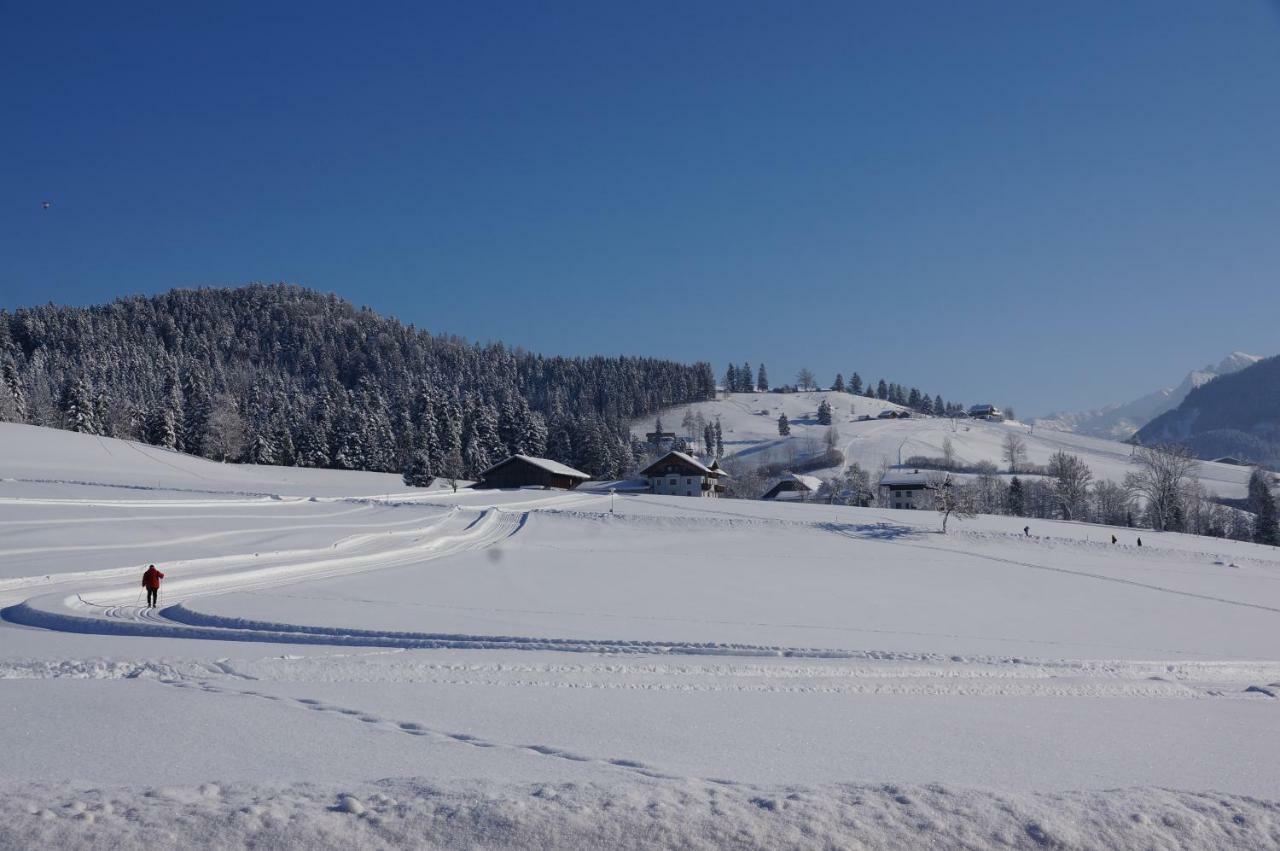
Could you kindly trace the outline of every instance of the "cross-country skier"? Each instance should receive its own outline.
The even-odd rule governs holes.
[[[142,585],[147,591],[147,607],[156,607],[161,580],[166,576],[165,574],[159,571],[153,563],[147,569],[142,578]]]

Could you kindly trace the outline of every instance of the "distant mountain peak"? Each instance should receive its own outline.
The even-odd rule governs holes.
[[[1126,440],[1148,423],[1168,411],[1178,407],[1191,391],[1220,376],[1235,373],[1263,359],[1259,356],[1235,350],[1216,364],[1208,364],[1202,368],[1188,372],[1179,384],[1154,391],[1132,401],[1084,411],[1053,413],[1035,420],[1036,426],[1118,440]]]

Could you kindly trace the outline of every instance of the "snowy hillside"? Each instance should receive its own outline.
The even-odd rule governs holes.
[[[828,426],[817,424],[816,409],[824,398],[833,405],[833,420],[846,461],[856,461],[872,473],[884,463],[895,464],[914,455],[941,457],[944,439],[950,441],[958,459],[971,464],[986,460],[1005,470],[1001,445],[1011,430],[1025,439],[1028,461],[1043,465],[1059,449],[1083,457],[1096,479],[1120,480],[1132,469],[1130,444],[1010,422],[919,417],[903,420],[874,420],[883,409],[900,409],[891,403],[842,393],[821,391],[789,394],[731,394],[719,400],[670,409],[662,413],[665,429],[679,431],[685,411],[701,413],[708,421],[721,420],[726,454],[748,461],[777,462],[821,452]],[[1224,497],[1243,497],[1250,470],[1239,466],[1203,462],[1198,476],[1208,490]],[[791,433],[786,439],[778,436],[777,419],[783,412],[789,417]],[[633,422],[632,431],[638,438],[654,428],[652,419]],[[814,475],[829,476],[836,470],[817,470]]]
[[[1105,527],[1036,520],[1028,538],[1021,518],[977,517],[940,536],[932,513],[592,492],[404,490],[389,476],[222,465],[69,433],[0,423],[0,836],[0,847],[498,848],[917,848],[1280,847],[1280,552],[1257,545],[1180,535],[1123,530],[1115,547]],[[739,452],[762,443],[753,405],[816,406],[813,395],[716,402]],[[923,448],[945,422],[849,424],[847,442],[891,445],[878,430],[909,426]],[[141,566],[154,561],[167,573],[158,609],[139,608]],[[954,433],[960,453],[985,447],[985,427]]]
[[[1262,357],[1234,351],[1216,365],[1210,364],[1200,369],[1189,372],[1178,385],[1158,390],[1126,403],[1119,403],[1088,411],[1054,413],[1035,419],[1035,424],[1040,427],[1117,440],[1126,440],[1145,425],[1164,413],[1178,407],[1192,390],[1219,376],[1232,374],[1259,361]]]

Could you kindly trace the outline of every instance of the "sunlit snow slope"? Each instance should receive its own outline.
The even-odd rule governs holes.
[[[1119,481],[1132,469],[1132,445],[1090,436],[1029,426],[1020,422],[999,422],[914,416],[903,420],[874,420],[883,409],[901,410],[892,403],[841,393],[819,391],[786,394],[728,394],[720,399],[672,409],[662,412],[664,430],[680,432],[685,411],[701,412],[707,421],[721,420],[726,454],[749,462],[777,462],[822,450],[828,426],[817,423],[817,408],[824,398],[832,404],[838,446],[848,461],[856,461],[873,474],[883,463],[896,464],[913,456],[941,457],[944,440],[950,440],[957,460],[969,464],[990,460],[1002,471],[1008,469],[1001,450],[1007,434],[1014,431],[1025,440],[1028,462],[1042,465],[1059,449],[1084,458],[1095,478]],[[1197,476],[1208,490],[1224,497],[1244,497],[1250,468],[1201,461]],[[633,422],[632,430],[639,438],[653,429],[653,418]],[[778,436],[777,419],[783,412],[789,417],[791,433],[786,439]],[[837,473],[836,469],[813,471],[821,477]]]

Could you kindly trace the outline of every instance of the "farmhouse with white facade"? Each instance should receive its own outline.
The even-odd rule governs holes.
[[[641,471],[640,475],[645,478],[652,493],[657,494],[716,498],[726,489],[720,480],[726,475],[715,460],[708,466],[683,452],[671,451]]]

